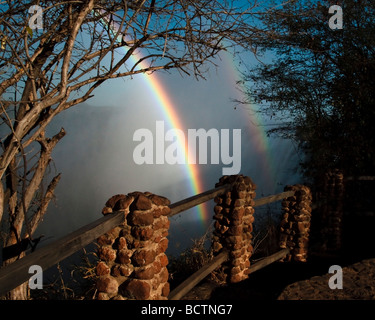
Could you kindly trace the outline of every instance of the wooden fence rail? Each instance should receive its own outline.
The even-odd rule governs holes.
[[[224,251],[216,256],[212,261],[208,263],[184,281],[172,291],[168,297],[169,300],[178,300],[181,298],[193,288],[202,280],[228,259],[228,251]]]
[[[0,269],[0,295],[4,294],[21,284],[29,280],[32,275],[28,273],[31,265],[39,265],[44,270],[46,270],[94,241],[100,236],[122,223],[124,214],[123,212],[114,212],[113,214],[105,216],[49,244],[44,247],[39,248],[34,252],[18,260],[11,264]]]
[[[179,300],[184,296],[201,281],[207,276],[224,262],[228,259],[228,251],[223,251],[210,262],[203,267],[192,275],[173,290],[170,294],[168,298],[170,300]],[[250,273],[252,273],[261,269],[272,263],[281,259],[290,253],[290,249],[286,248],[279,251],[273,254],[258,261],[251,266]]]
[[[122,223],[124,218],[124,212],[118,211],[107,215],[65,236],[56,241],[38,249],[36,251],[13,263],[0,269],[0,295],[2,295],[30,279],[29,268],[33,265],[39,265],[43,271],[47,269],[81,249],[97,239],[100,236],[111,230]],[[203,203],[225,193],[232,188],[233,184],[227,184],[169,205],[171,210],[168,216],[170,217]],[[174,290],[169,297],[172,299],[177,299],[194,286],[227,259],[228,255],[225,251],[220,254],[209,264],[205,266],[194,275],[194,281],[190,278]],[[255,200],[253,207],[255,207],[278,201],[290,196],[294,195],[294,191],[288,191]],[[264,260],[263,265],[267,261],[275,261],[275,257],[285,256],[287,253],[285,249],[268,258],[268,260]],[[260,268],[262,261],[251,268]],[[181,291],[182,286],[186,288]]]
[[[21,259],[7,266],[0,269],[0,295],[4,294],[28,280],[31,276],[28,272],[30,266],[38,264],[44,271],[96,240],[98,237],[114,228],[123,222],[124,216],[124,212],[114,212],[99,219],[69,234],[58,240],[43,247]],[[216,196],[225,192],[230,189],[231,185],[225,185],[185,199],[170,205],[171,211],[169,216],[172,216],[212,199]]]

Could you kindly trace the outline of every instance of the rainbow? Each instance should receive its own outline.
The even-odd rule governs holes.
[[[170,128],[180,129],[186,131],[178,114],[170,95],[162,82],[155,73],[150,74],[145,73],[140,74],[158,106]],[[250,130],[255,149],[255,153],[262,155],[264,159],[262,171],[267,175],[268,180],[272,183],[275,181],[275,173],[273,168],[268,140],[262,125],[261,119],[254,111],[253,106],[249,106],[252,112],[246,112],[249,117],[249,123],[252,123]],[[198,165],[190,164],[187,159],[188,155],[188,145],[179,137],[179,144],[180,148],[184,148],[184,153],[186,158],[185,165],[186,174],[189,178],[191,195],[195,195],[204,192],[203,180],[200,176]],[[210,223],[211,214],[206,203],[197,207],[198,218],[204,228],[207,224]],[[130,59],[141,69],[146,69],[148,67],[142,59],[142,55],[139,51],[133,53]],[[238,69],[234,66],[231,66],[231,72],[234,83],[239,79],[238,75],[233,71]],[[229,62],[234,60],[226,55],[225,60]],[[111,29],[117,29],[117,26],[112,24]],[[119,41],[121,41],[122,36],[119,36]]]
[[[157,103],[157,105],[162,112],[170,128],[174,128],[184,130],[182,123],[175,109],[174,104],[162,82],[154,73],[152,74],[142,73],[140,75]],[[180,148],[184,148],[185,160],[186,165],[185,166],[186,171],[190,184],[191,196],[201,193],[205,191],[199,174],[198,165],[190,164],[187,158],[188,156],[188,145],[178,137],[178,143]],[[211,216],[206,204],[202,204],[197,207],[198,218],[203,227],[207,227],[207,223]],[[142,59],[143,57],[139,51],[133,53],[130,59],[142,69],[146,69],[148,67]],[[118,24],[113,21],[109,24],[107,19],[103,18],[101,22],[110,27],[114,35],[118,33]],[[122,35],[119,34],[117,40],[122,43]]]
[[[170,95],[160,79],[159,79],[155,73],[151,74],[142,73],[141,75],[152,96],[153,96],[158,107],[162,112],[164,117],[170,128],[180,129],[185,132],[187,131],[184,127],[179,116],[176,111],[175,105],[172,100]],[[188,145],[185,141],[181,141],[181,137],[178,137],[178,143],[180,148],[184,148],[185,160],[185,168],[190,184],[190,191],[192,196],[201,193],[205,191],[200,176],[198,165],[189,164],[188,157]],[[210,220],[211,215],[205,203],[197,207],[198,212],[198,217],[204,227],[207,227],[206,223]],[[136,63],[141,57],[140,52],[132,55],[131,59]],[[147,68],[142,62],[138,64],[141,69]]]
[[[263,120],[260,115],[256,111],[257,106],[251,103],[247,108],[249,109],[247,113],[249,120],[253,125],[249,126],[255,153],[262,156],[261,171],[269,186],[275,188],[276,178],[276,170],[274,162],[272,161],[272,157],[269,139],[264,128],[264,124]],[[275,190],[270,190],[272,194]]]
[[[250,103],[244,106],[244,115],[248,120],[252,143],[255,153],[261,156],[263,160],[261,164],[262,168],[261,167],[262,176],[265,178],[268,185],[274,188],[277,174],[276,173],[276,168],[271,151],[270,140],[266,133],[264,122],[261,116],[257,111],[257,105]],[[221,57],[223,62],[227,62],[222,66],[226,69],[225,74],[232,83],[237,83],[241,92],[241,97],[245,98],[240,100],[246,101],[246,98],[242,92],[246,91],[239,81],[241,78],[239,67],[235,65],[235,61],[231,55],[227,52],[224,52],[224,56]],[[270,190],[272,194],[275,190]]]

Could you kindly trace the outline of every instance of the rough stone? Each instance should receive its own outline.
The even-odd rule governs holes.
[[[127,218],[131,225],[136,226],[147,226],[152,224],[154,220],[154,216],[152,211],[146,211],[135,210],[129,214]]]
[[[152,203],[150,199],[144,195],[143,194],[139,194],[135,199],[132,204],[131,207],[132,211],[134,208],[134,210],[138,209],[139,210],[148,210],[152,208]]]
[[[110,295],[116,295],[118,291],[118,287],[119,287],[118,283],[115,278],[112,277],[112,276],[106,275],[108,276],[100,277],[96,284],[97,288],[98,291],[106,293]]]
[[[156,259],[153,263],[153,267],[154,267],[155,274],[157,274],[161,271],[162,267],[161,263],[157,260]]]
[[[253,228],[252,225],[254,219],[253,215],[254,211],[253,207],[256,187],[253,183],[250,178],[239,175],[234,176],[222,177],[217,185],[235,182],[232,191],[228,191],[223,195],[219,196],[214,200],[218,204],[225,204],[216,207],[214,219],[216,220],[214,225],[215,229],[214,233],[215,237],[213,240],[213,249],[216,254],[224,247],[229,251],[228,272],[231,276],[227,278],[230,282],[235,282],[240,281],[247,277],[243,270],[247,270],[245,261],[249,259],[252,253],[251,241],[252,237],[251,233]],[[219,210],[222,206],[223,210]]]
[[[149,198],[153,203],[159,206],[169,206],[170,204],[170,200],[164,197],[156,195],[150,195]]]
[[[101,248],[100,247],[99,257],[100,259],[108,262],[113,261],[116,259],[116,251],[110,247],[109,246],[105,246]]]
[[[232,269],[231,267],[230,274],[233,275],[240,273],[242,271],[240,267],[238,266],[240,265],[238,265],[234,266]],[[236,260],[238,260],[237,258]]]
[[[234,259],[241,257],[241,256],[243,253],[241,249],[237,250],[235,250],[230,252],[230,256],[233,260]]]
[[[168,297],[168,296],[170,292],[170,285],[168,282],[164,284],[162,289],[161,294],[164,297]]]
[[[243,223],[247,225],[249,225],[253,223],[254,223],[255,219],[253,215],[247,215],[249,216],[245,216],[243,219]]]
[[[100,300],[109,300],[109,298],[108,294],[103,292],[99,292],[97,296],[97,299]]]
[[[219,222],[223,220],[223,215],[221,214],[215,214],[213,217],[214,220],[218,220]]]
[[[168,258],[167,255],[163,254],[162,254],[160,255],[159,256],[159,260],[161,267],[165,267],[167,266],[169,261],[168,262]]]
[[[148,280],[153,279],[153,278],[155,274],[155,270],[153,266],[149,267],[145,267],[137,268],[134,272],[134,276],[139,279],[146,280]]]
[[[170,214],[171,210],[169,207],[164,207],[162,210],[162,215],[164,216],[168,216]]]
[[[220,205],[222,202],[222,198],[218,196],[217,195],[214,199],[214,202]]]
[[[133,273],[134,269],[134,267],[130,264],[126,265],[115,265],[112,269],[111,275],[117,277],[123,276],[127,277],[131,275]]]
[[[168,218],[164,216],[160,216],[159,218],[154,220],[153,228],[157,230],[158,229],[169,229],[170,223],[169,219]]]
[[[117,201],[113,208],[114,211],[119,211],[123,210],[128,209],[131,204],[132,203],[134,199],[133,197],[132,197],[127,196],[123,197]]]
[[[169,241],[167,238],[163,238],[159,243],[159,253],[165,252],[166,251],[168,247]]]
[[[98,299],[133,299],[166,299],[169,293],[168,275],[168,259],[164,252],[168,249],[168,242],[167,236],[170,222],[167,216],[170,212],[169,199],[147,192],[134,192],[127,195],[116,195],[108,200],[102,212],[107,213],[123,208],[126,212],[124,222],[98,239],[98,243],[101,247],[97,250],[100,260],[97,265],[96,270],[100,278],[97,280],[98,292]],[[106,292],[99,291],[106,290]]]
[[[117,267],[118,271],[117,276],[124,276],[128,277],[129,276],[133,273],[134,269],[133,265],[129,264],[127,265],[122,265],[116,266],[114,269],[115,271],[116,267]],[[115,273],[114,271],[112,272]]]
[[[236,199],[234,203],[234,207],[243,207],[245,204],[245,200],[241,199]]]
[[[214,205],[214,210],[215,214],[218,214],[216,215],[220,214],[223,209],[223,207],[218,205],[216,205],[215,207]]]
[[[117,239],[116,246],[118,250],[125,249],[127,248],[127,242],[125,238],[126,237],[120,237]]]
[[[102,276],[106,275],[110,273],[110,269],[107,265],[107,264],[102,261],[101,261],[97,264],[96,269],[96,273],[98,276]]]
[[[253,230],[253,225],[251,224],[246,224],[248,225],[244,225],[243,228],[243,232],[246,233],[251,233]]]
[[[230,282],[233,283],[237,283],[243,281],[241,280],[245,280],[244,279],[243,275],[239,274],[232,274],[230,277]]]
[[[214,252],[218,252],[223,248],[222,244],[216,241],[214,242],[213,243],[212,248]]]
[[[242,234],[243,229],[242,225],[237,225],[239,226],[231,226],[228,231],[228,234],[236,236],[238,236]]]
[[[111,207],[104,207],[102,210],[102,214],[104,215],[112,213],[113,211]]]
[[[248,193],[245,191],[239,191],[238,193],[238,197],[241,199],[245,199],[246,198]]]
[[[244,214],[247,216],[247,215],[251,215],[254,214],[255,211],[253,207],[247,206],[246,205]]]
[[[145,300],[149,299],[151,290],[150,284],[148,282],[141,280],[136,279],[129,281],[126,286],[126,290],[129,296],[138,300]]]
[[[137,239],[143,241],[150,240],[152,237],[154,233],[154,230],[152,226],[147,226],[149,227],[132,227],[131,232],[132,235]]]
[[[108,235],[106,234],[105,234],[101,236],[97,239],[97,243],[101,246],[112,245],[114,243],[115,239],[114,239]]]
[[[153,250],[149,250],[144,249],[140,250],[136,250],[133,255],[132,258],[133,263],[138,266],[143,266],[147,265],[151,263],[155,260],[156,254],[157,253]]]
[[[132,253],[131,251],[126,249],[123,249],[118,252],[118,259],[121,264],[127,264],[131,263],[131,257]]]
[[[159,272],[160,282],[162,283],[167,282],[169,277],[169,275],[168,271],[166,267],[163,267],[160,273]]]
[[[114,208],[115,205],[119,200],[128,197],[124,194],[118,194],[113,196],[106,202],[105,206],[107,207]]]
[[[115,238],[119,237],[120,233],[122,230],[122,228],[120,227],[116,227],[107,232],[107,235],[113,239],[117,239]]]
[[[235,207],[233,211],[232,218],[236,220],[241,220],[243,218],[245,210],[244,207]]]
[[[153,216],[155,219],[159,218],[162,214],[162,208],[154,208],[156,209],[152,210]]]

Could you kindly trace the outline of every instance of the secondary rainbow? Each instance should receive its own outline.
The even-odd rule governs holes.
[[[243,111],[248,119],[251,140],[255,153],[261,156],[263,160],[261,164],[262,168],[258,168],[262,171],[262,176],[265,178],[269,185],[275,187],[276,185],[276,168],[271,151],[270,140],[266,133],[264,122],[259,112],[257,112],[257,105],[250,103],[244,107]],[[244,101],[249,100],[244,94],[246,88],[241,86],[239,82],[242,77],[240,73],[239,67],[235,65],[236,61],[228,52],[224,52],[222,59],[224,63],[225,73],[228,78],[228,80],[239,87],[241,94],[239,100]],[[273,193],[274,189],[269,191]]]

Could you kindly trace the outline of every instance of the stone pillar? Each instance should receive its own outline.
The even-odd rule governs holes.
[[[253,218],[254,211],[253,207],[254,203],[256,185],[252,181],[249,177],[245,177],[242,175],[235,176],[225,176],[221,178],[215,187],[218,187],[227,184],[234,183],[232,188],[224,194],[215,198],[216,205],[214,208],[215,229],[213,233],[213,250],[216,255],[224,249],[229,250],[229,261],[222,266],[226,272],[228,282],[235,283],[243,280],[247,278],[250,270],[250,258],[253,252],[252,241],[252,235],[254,216]]]
[[[102,211],[104,215],[116,211],[124,211],[124,223],[98,238],[98,256],[100,260],[97,265],[96,272],[98,277],[97,284],[97,299],[102,300],[114,299],[119,300],[135,299],[140,300],[160,300],[167,299],[169,293],[168,272],[167,268],[168,260],[165,252],[168,246],[167,236],[170,222],[167,216],[170,211],[168,199],[150,193],[134,192],[127,195],[117,195],[110,198]]]
[[[342,173],[338,170],[337,170],[327,172],[324,181],[324,197],[325,203],[322,207],[322,219],[321,224],[322,228],[321,230],[323,241],[322,249],[331,252],[335,252],[341,249],[342,243],[342,225],[343,213],[344,189],[344,178]]]
[[[281,261],[288,261],[293,260],[302,262],[306,262],[308,251],[309,234],[310,232],[311,210],[312,195],[310,189],[303,185],[296,185],[292,186],[286,186],[283,191],[295,191],[294,195],[284,199],[282,203],[282,220],[280,226],[280,248],[289,248],[292,252]]]

